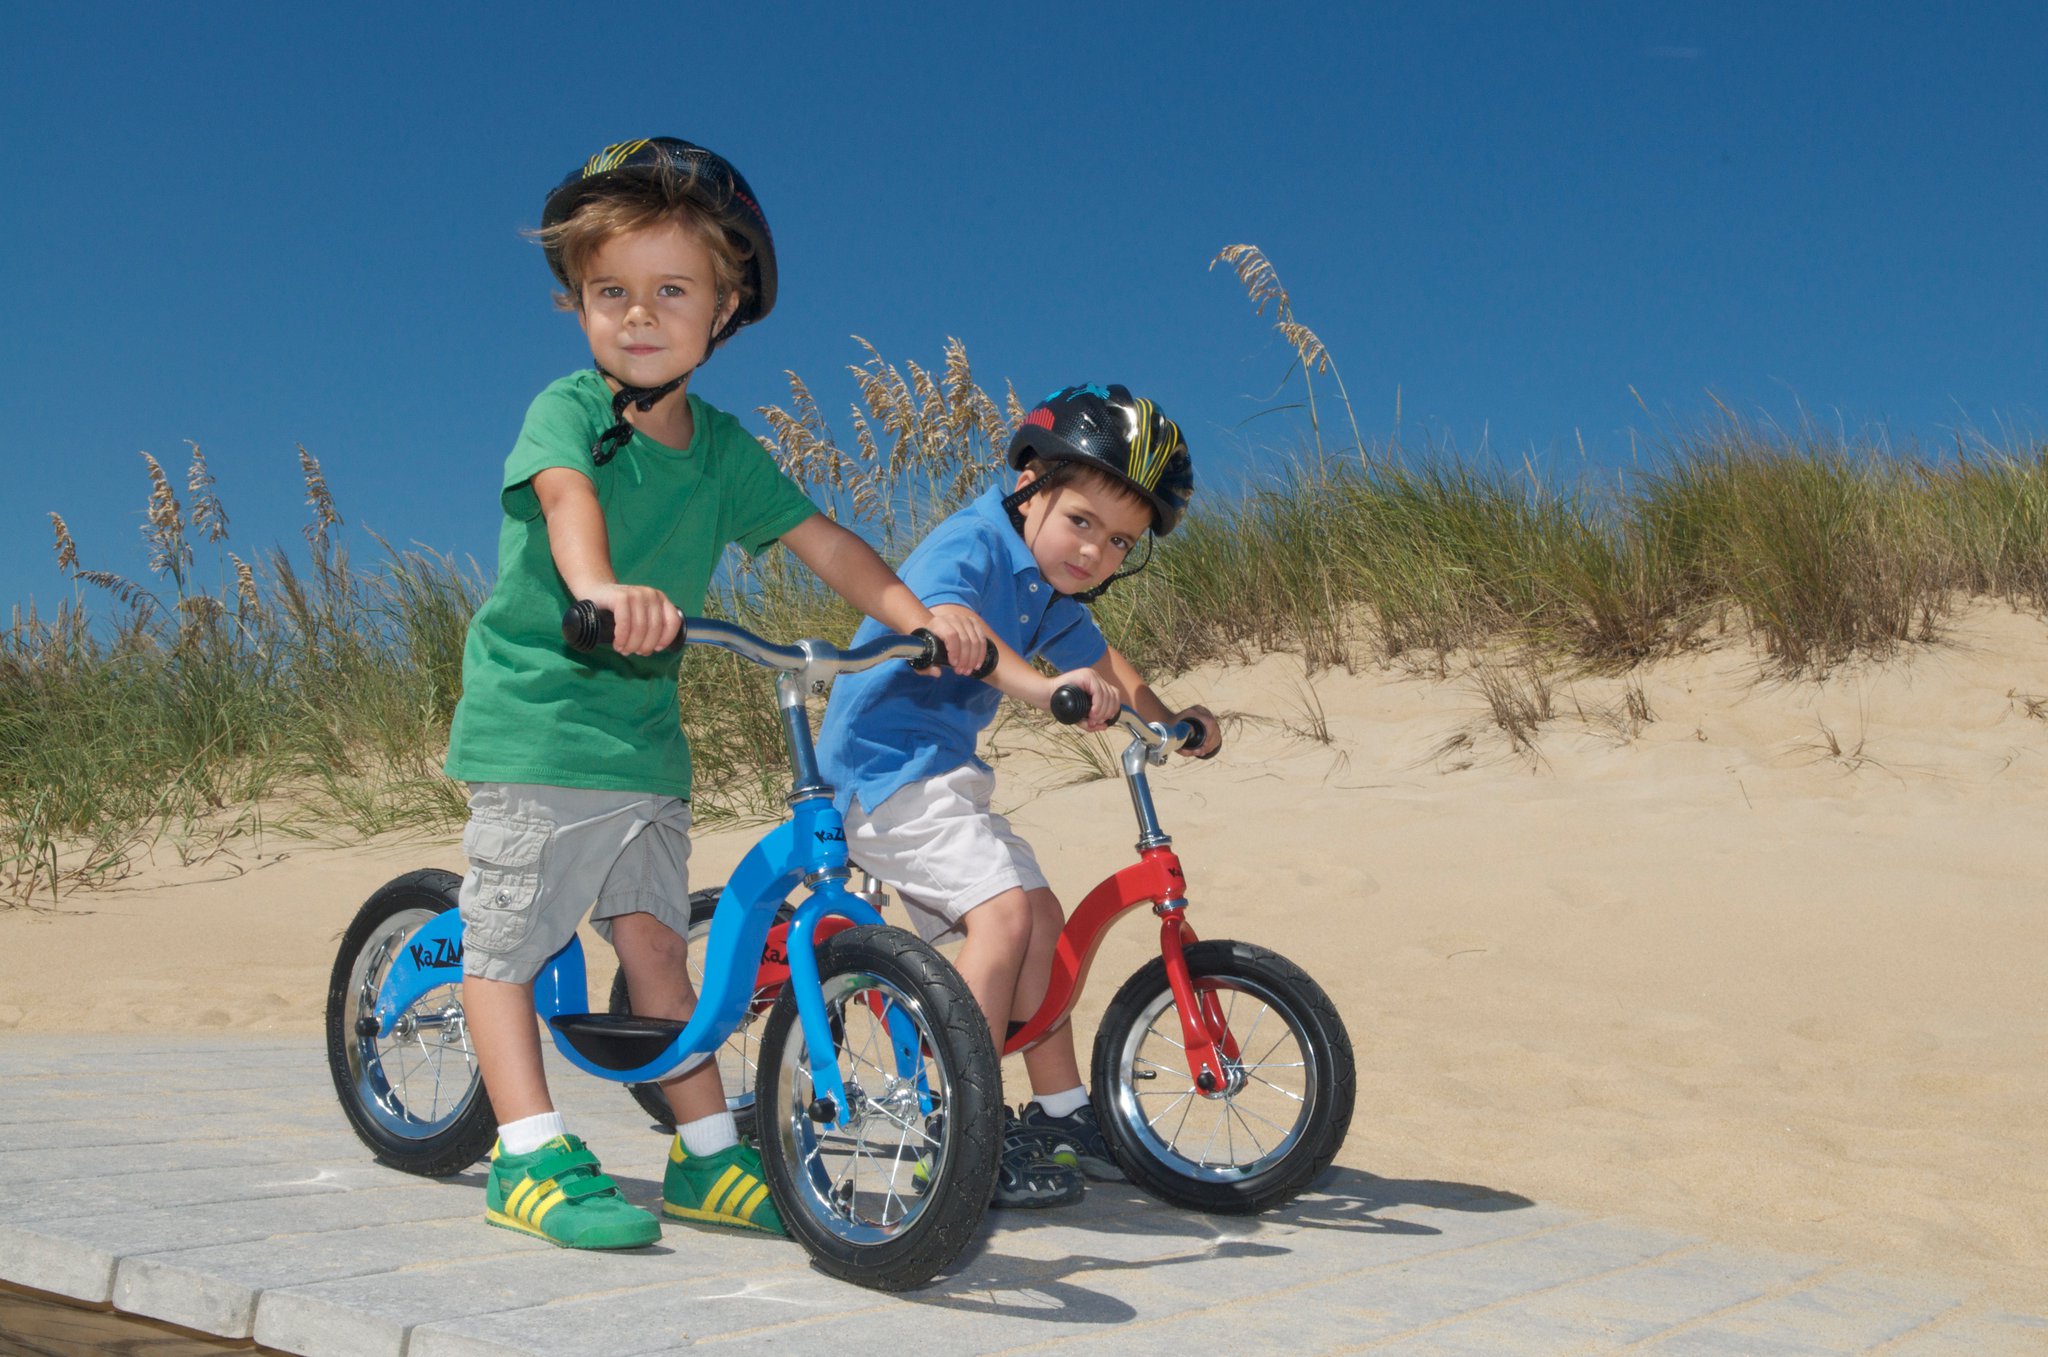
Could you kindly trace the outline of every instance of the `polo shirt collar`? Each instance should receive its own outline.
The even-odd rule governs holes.
[[[983,517],[1000,527],[999,538],[1005,546],[1012,573],[1038,572],[1038,565],[1021,533],[1016,529],[1002,503],[1008,493],[999,481],[972,502],[972,508]]]

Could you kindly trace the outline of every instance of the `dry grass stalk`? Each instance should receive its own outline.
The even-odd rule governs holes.
[[[796,374],[787,372],[791,395],[789,408],[770,406],[759,411],[771,430],[765,444],[785,471],[827,503],[828,509],[874,531],[887,551],[907,549],[933,520],[963,503],[996,466],[1013,424],[1023,418],[1013,390],[1009,393],[1010,419],[975,381],[964,344],[949,336],[941,366],[933,371],[914,362],[892,365],[865,339],[855,336],[867,359],[849,367],[860,399],[849,410],[854,435],[852,451],[839,445],[810,390]]]
[[[1486,702],[1493,722],[1507,737],[1512,751],[1533,756],[1537,753],[1535,739],[1538,727],[1555,715],[1552,691],[1538,664],[1531,659],[1510,665],[1481,660],[1474,666],[1473,675],[1480,694]]]
[[[264,612],[252,568],[231,551],[227,557],[232,564],[236,581],[236,592],[245,614],[254,617]]]
[[[1254,307],[1255,315],[1263,315],[1269,302],[1275,308],[1275,328],[1294,350],[1302,369],[1311,424],[1319,456],[1323,451],[1312,377],[1317,373],[1328,373],[1336,382],[1354,437],[1354,446],[1363,458],[1364,444],[1356,424],[1355,410],[1327,348],[1314,332],[1295,318],[1289,294],[1269,259],[1252,243],[1227,246],[1210,261],[1211,270],[1219,262],[1231,265]]]
[[[328,530],[343,523],[326,483],[318,461],[299,443],[297,454],[307,492],[306,502],[313,511],[313,520],[302,530],[315,553],[316,560],[325,562],[328,552]]]
[[[53,526],[57,564],[60,571],[75,572],[78,564],[75,542],[65,521],[60,514],[52,511],[49,515]]]
[[[187,479],[188,492],[192,497],[192,508],[189,521],[192,529],[202,535],[208,542],[215,543],[225,540],[228,534],[228,518],[199,445],[187,439],[192,452],[192,460]]]
[[[162,467],[150,453],[142,452],[152,487],[142,536],[150,549],[149,569],[154,573],[171,575],[181,589],[193,555],[184,540],[182,508]]]

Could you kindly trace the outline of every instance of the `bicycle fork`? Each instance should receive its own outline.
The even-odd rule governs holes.
[[[1186,918],[1185,880],[1178,859],[1169,847],[1163,846],[1142,850],[1141,857],[1161,884],[1154,896],[1154,912],[1160,919],[1160,943],[1162,959],[1179,1018],[1190,1077],[1201,1092],[1212,1096],[1232,1092],[1241,1055],[1214,988],[1197,988],[1189,971],[1183,948],[1199,940]]]

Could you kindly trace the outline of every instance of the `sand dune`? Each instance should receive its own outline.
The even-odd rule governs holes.
[[[1844,665],[1823,682],[1774,680],[1736,643],[1617,678],[1553,679],[1533,754],[1511,749],[1469,673],[1304,672],[1291,656],[1187,676],[1170,690],[1234,714],[1232,748],[1211,764],[1178,763],[1154,776],[1161,812],[1188,867],[1197,930],[1271,945],[1306,967],[1339,1002],[1360,1056],[1359,1110],[1342,1162],[1389,1177],[1471,1182],[1567,1206],[1626,1214],[1732,1240],[1969,1276],[2034,1307],[2048,1300],[2048,888],[2039,827],[2048,803],[2048,630],[2039,619],[1983,607],[1959,618],[1946,642],[1882,664]],[[453,842],[387,842],[330,850],[275,840],[68,902],[55,913],[0,915],[0,1030],[318,1029],[333,944],[356,906],[381,881],[414,865],[462,865]],[[1017,819],[1069,903],[1131,854],[1129,803],[1117,780],[1065,785],[1080,763],[1014,751],[1000,760]],[[1082,1034],[1151,942],[1142,919],[1111,937],[1080,1013]],[[724,831],[699,836],[696,883],[720,881],[751,837]]]

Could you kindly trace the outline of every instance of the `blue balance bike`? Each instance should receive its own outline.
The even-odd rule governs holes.
[[[818,771],[805,702],[826,692],[835,676],[901,658],[923,668],[945,659],[932,636],[886,636],[848,651],[814,639],[778,646],[728,623],[691,618],[679,643],[714,645],[777,672],[776,696],[792,764],[791,816],[747,852],[702,927],[699,999],[688,1022],[589,1011],[584,953],[576,937],[546,963],[534,982],[534,1004],[560,1054],[580,1070],[619,1084],[648,1084],[737,1049],[729,1040],[765,1008],[745,1085],[769,1187],[790,1231],[822,1271],[879,1290],[914,1288],[954,1262],[972,1239],[990,1198],[997,1168],[1001,1106],[999,1065],[981,1011],[953,967],[915,935],[886,926],[870,902],[851,891],[842,820]],[[356,1132],[382,1162],[418,1175],[450,1175],[473,1165],[493,1145],[497,1129],[463,1018],[459,876],[433,868],[405,874],[374,893],[345,932],[330,983],[327,1018],[328,1059],[341,1105]],[[768,1003],[755,992],[768,931],[785,922],[787,981]],[[588,652],[610,638],[610,616],[582,602],[563,621],[570,647]],[[808,891],[792,911],[784,903],[800,886]]]

